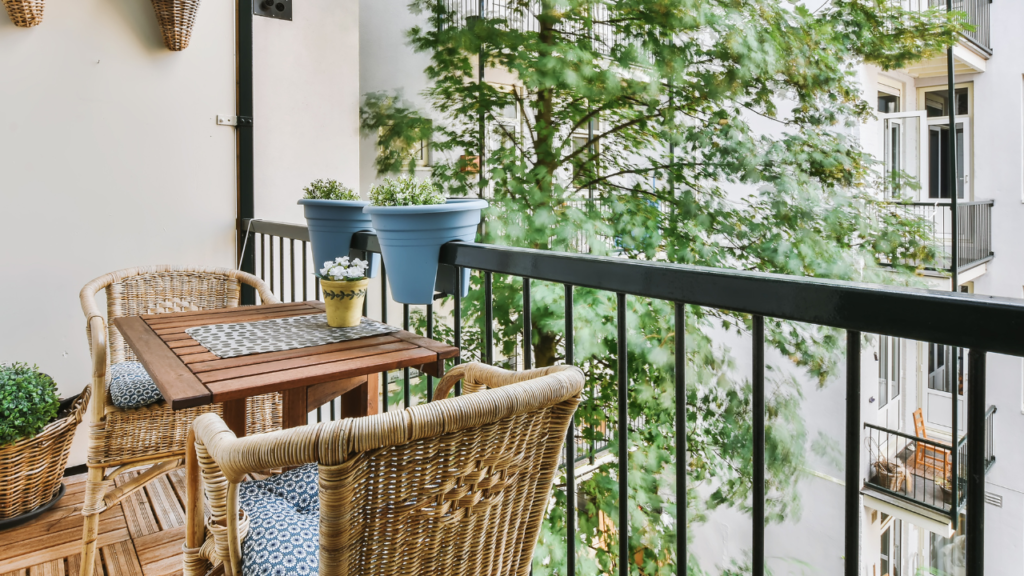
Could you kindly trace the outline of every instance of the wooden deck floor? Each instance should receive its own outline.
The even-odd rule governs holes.
[[[98,576],[160,576],[181,573],[181,548],[184,541],[184,470],[177,470],[148,485],[103,514],[100,521],[99,552],[94,573]],[[83,518],[81,514],[85,488],[85,474],[66,478],[67,492],[57,506],[28,524],[0,533],[0,576],[77,576],[80,572],[81,557],[80,552]],[[138,472],[129,472],[114,480],[119,482]]]

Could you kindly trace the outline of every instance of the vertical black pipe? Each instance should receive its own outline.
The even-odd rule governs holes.
[[[404,389],[404,404],[405,408],[409,408],[411,405],[411,393],[410,370],[407,366],[403,372],[404,379],[403,383]],[[409,331],[410,321],[410,312],[409,305],[405,304],[403,306],[403,328],[405,331]]]
[[[575,450],[575,421],[574,416],[570,421],[566,436],[566,451],[565,456],[567,489],[566,487],[567,508],[566,512],[567,534],[567,565],[566,572],[568,576],[574,576],[576,571],[576,507]],[[574,311],[573,285],[565,285],[565,302],[564,306],[565,328],[565,364],[574,365]]]
[[[238,0],[237,5],[237,57],[236,70],[237,90],[236,115],[250,120],[253,116],[253,0]],[[240,252],[245,242],[246,232],[243,221],[254,218],[254,144],[252,123],[239,121],[236,127],[237,167],[238,171],[237,210],[236,230],[238,234],[236,244]],[[255,273],[255,260],[253,254],[238,254],[241,271]],[[242,305],[256,304],[255,289],[243,283],[240,297]]]
[[[753,525],[753,545],[752,572],[753,576],[765,576],[765,551],[764,546],[765,524],[765,404],[764,317],[756,314],[753,318],[753,344],[752,349],[753,363],[752,386],[753,466],[752,491]]]
[[[381,321],[386,324],[388,320],[388,302],[387,287],[386,270],[382,259],[380,265],[381,293]],[[389,382],[388,371],[383,371],[380,376],[381,384],[381,392],[383,396],[382,401],[382,411],[387,413],[389,404]]]
[[[485,112],[483,104],[483,88],[485,65],[485,54],[482,43],[478,53],[478,86],[480,90],[479,103],[479,148],[478,179],[479,197],[483,199],[485,190],[484,168],[485,158],[486,134],[486,127]],[[478,13],[478,22],[482,25],[485,14],[485,0],[479,0]]]
[[[454,361],[455,365],[461,364],[462,328],[462,274],[462,267],[455,267],[455,280],[454,317],[454,340],[453,345],[460,350],[459,355],[455,357]],[[461,396],[461,380],[455,385],[455,396]]]
[[[532,318],[531,293],[531,279],[525,276],[523,279],[523,338],[524,370],[528,370],[532,368]]]
[[[676,446],[676,488],[677,528],[676,540],[677,552],[677,574],[684,575],[688,573],[687,530],[687,496],[686,489],[687,455],[686,432],[685,333],[685,304],[677,302],[675,308],[675,392],[676,414],[675,418]]]
[[[619,547],[618,554],[619,572],[620,576],[629,576],[629,542],[628,485],[627,481],[628,461],[628,379],[626,294],[617,292],[617,337],[618,413],[617,421],[618,461],[618,541]]]
[[[950,199],[952,238],[951,256],[952,264],[952,291],[958,291],[959,281],[959,245],[958,208],[958,190],[956,126],[955,119],[957,106],[955,94],[954,46],[950,46],[947,50],[947,91],[949,135],[948,156],[948,182],[950,193]],[[947,13],[953,12],[953,0],[946,0]],[[956,456],[953,455],[953,468],[956,469]],[[956,490],[954,486],[953,501],[956,502]],[[954,406],[956,402],[956,394],[953,394]],[[954,432],[953,440],[956,445],[956,436]],[[956,421],[953,425],[955,433]]]
[[[485,362],[489,365],[493,365],[493,276],[491,271],[485,271],[484,275],[485,285],[485,324],[484,328],[485,340]]]
[[[986,442],[986,352],[972,349],[969,353],[967,444],[967,521],[966,531],[967,539],[967,575],[984,575],[985,506]]]
[[[433,339],[434,325],[433,305],[431,304],[426,306],[426,314],[427,318],[426,331],[426,337],[429,339]],[[426,377],[427,389],[427,398],[426,400],[428,403],[432,401],[433,393],[433,378],[429,373]]]
[[[860,368],[861,350],[861,332],[847,331],[846,384],[847,388],[846,399],[846,453],[845,476],[845,576],[860,576],[860,495],[859,491],[861,482],[860,454],[861,400],[861,372]]]

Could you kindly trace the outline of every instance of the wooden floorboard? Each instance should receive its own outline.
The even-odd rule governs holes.
[[[95,576],[170,576],[181,573],[181,553],[185,533],[184,470],[177,470],[151,483],[100,515],[98,550],[93,572]],[[26,525],[0,533],[0,576],[78,576],[81,572],[81,540],[83,521],[81,511],[84,500],[86,474],[65,478],[66,493],[57,506]],[[138,470],[127,472],[117,477],[114,481],[120,485],[138,474]]]

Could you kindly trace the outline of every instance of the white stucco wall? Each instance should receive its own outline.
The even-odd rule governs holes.
[[[187,50],[176,54],[165,49],[150,2],[79,0],[47,3],[44,23],[32,29],[17,28],[0,12],[0,242],[5,247],[0,262],[0,362],[23,361],[36,364],[56,379],[64,396],[80,392],[89,380],[89,363],[78,291],[90,279],[124,267],[161,263],[234,266],[237,188],[234,129],[215,125],[217,114],[235,114],[235,2],[203,2]],[[294,205],[303,184],[316,177],[358,178],[358,0],[297,5],[293,23],[255,18],[256,209],[258,217],[301,222],[301,213]],[[73,447],[69,466],[85,462],[84,425]]]

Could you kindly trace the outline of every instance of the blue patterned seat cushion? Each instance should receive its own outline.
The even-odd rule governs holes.
[[[244,482],[239,486],[239,504],[250,518],[250,529],[242,545],[243,566],[241,576],[284,576],[294,574],[305,576],[319,574],[319,527],[320,505],[318,494],[318,472],[316,464],[309,464],[260,481]]]
[[[131,409],[143,407],[163,400],[163,396],[140,362],[134,361],[115,363],[110,369],[110,380],[108,387],[113,404],[122,409]]]

